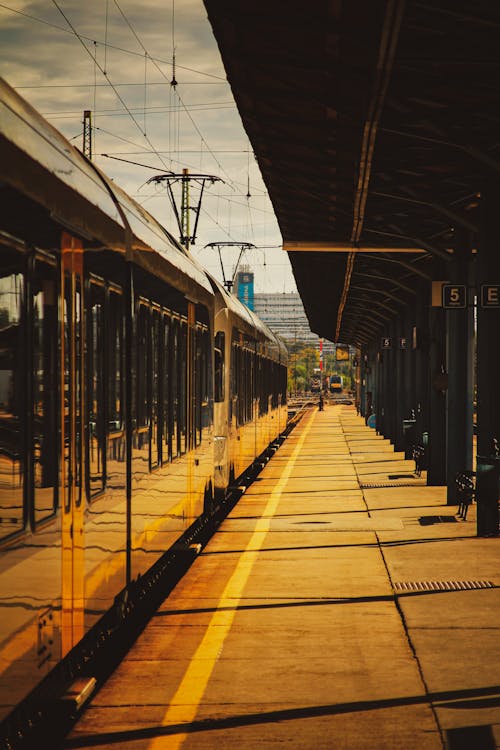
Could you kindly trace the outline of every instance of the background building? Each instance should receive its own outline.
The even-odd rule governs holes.
[[[310,330],[309,324],[299,293],[254,293],[254,311],[269,327],[289,344],[300,342],[319,349],[319,337]],[[324,353],[333,352],[334,346],[332,342],[324,341],[323,348]]]

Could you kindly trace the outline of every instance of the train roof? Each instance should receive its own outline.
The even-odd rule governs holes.
[[[223,285],[216,279],[207,273],[209,277],[215,292],[219,295],[225,307],[245,325],[248,332],[251,332],[258,340],[265,341],[274,351],[276,357],[281,362],[286,362],[288,358],[288,351],[284,343],[260,318],[235,296],[227,291]]]
[[[164,228],[162,225],[91,162],[0,77],[0,147],[2,154],[2,180],[46,209],[52,220],[83,239],[86,247],[100,247],[125,255],[150,271],[173,283],[186,293],[193,292],[193,281],[203,297],[212,296],[213,292],[204,270]]]

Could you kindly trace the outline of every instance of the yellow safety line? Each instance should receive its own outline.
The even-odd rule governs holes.
[[[264,518],[258,520],[251,538],[246,547],[218,602],[218,607],[211,619],[205,634],[192,659],[162,721],[162,726],[181,724],[189,725],[195,718],[204,693],[212,673],[219,658],[233,622],[241,596],[270,526],[271,519],[275,512],[285,486],[290,476],[313,422],[311,417],[291,455],[277,484],[271,494],[263,514]],[[178,750],[189,733],[181,732],[175,735],[157,737],[149,745],[150,750]]]

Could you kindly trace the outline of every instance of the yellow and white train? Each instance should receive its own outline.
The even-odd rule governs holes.
[[[206,272],[160,224],[72,146],[4,82],[0,81],[0,476],[0,717],[5,747],[14,746],[33,719],[26,710],[26,727],[17,707],[34,695],[49,675],[69,662],[67,673],[71,678],[71,655],[118,601],[125,602],[127,590],[200,518],[210,518],[229,487],[286,427],[286,349],[268,328]]]

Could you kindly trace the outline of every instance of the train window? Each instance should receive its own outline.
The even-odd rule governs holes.
[[[263,394],[264,400],[264,413],[268,413],[269,409],[269,397],[271,386],[270,368],[270,364],[269,360],[265,359],[263,360],[264,368],[264,390]]]
[[[232,349],[231,380],[231,400],[233,403],[233,412],[236,417],[236,422],[238,426],[243,423],[242,412],[243,399],[242,382],[241,349],[235,341],[233,342]]]
[[[150,395],[149,381],[150,371],[149,333],[150,321],[150,310],[146,304],[140,303],[137,317],[136,362],[136,427],[133,442],[136,455],[142,461],[140,470],[141,474],[149,470],[150,454],[150,415],[149,411]]]
[[[244,351],[240,346],[236,346],[237,377],[236,384],[237,389],[235,394],[237,398],[237,421],[239,425],[244,424],[244,401],[245,397],[244,388]]]
[[[195,352],[194,361],[194,445],[197,446],[201,443],[202,431],[201,419],[202,411],[202,398],[203,376],[203,350],[202,346],[203,342],[203,333],[200,327],[197,326],[194,333]]]
[[[211,362],[210,335],[208,329],[204,327],[202,334],[202,373],[201,396],[201,427],[202,431],[211,424]]]
[[[178,393],[178,415],[179,427],[180,449],[181,454],[186,452],[188,447],[187,442],[188,438],[187,427],[187,340],[188,330],[187,321],[182,320],[179,331],[178,372],[178,380],[179,384]]]
[[[57,505],[58,476],[57,447],[57,278],[55,265],[36,259],[33,280],[33,441],[33,470],[34,519],[36,524],[53,515]]]
[[[163,318],[162,334],[163,338],[162,355],[163,359],[162,370],[162,419],[163,431],[162,463],[165,463],[172,459],[171,436],[171,426],[170,422],[171,418],[170,385],[169,346],[170,348],[170,317],[166,313]]]
[[[195,445],[199,445],[202,440],[203,428],[207,426],[209,417],[208,414],[209,405],[208,400],[208,377],[209,371],[208,330],[202,324],[198,324],[196,328],[195,337],[196,354],[195,361],[195,390],[194,405],[195,413],[194,417],[195,427]]]
[[[170,436],[171,455],[173,459],[179,455],[178,409],[178,402],[179,398],[178,391],[178,378],[179,366],[178,362],[179,334],[179,323],[178,319],[173,319],[170,331],[169,364],[170,396],[170,425],[171,427]]]
[[[105,293],[104,287],[96,283],[91,283],[89,291],[90,296],[87,326],[87,365],[88,369],[87,392],[88,426],[88,490],[90,498],[103,491],[105,478],[104,456],[105,434],[104,389],[105,382],[104,375],[104,354],[105,350],[104,327],[104,315]]]
[[[265,390],[265,362],[262,356],[258,356],[257,364],[258,372],[258,388],[259,410],[259,416],[262,416],[265,412],[265,396],[264,398]]]
[[[83,496],[83,458],[82,454],[83,444],[83,421],[84,417],[83,410],[83,392],[84,388],[83,377],[83,353],[82,349],[83,345],[83,296],[81,292],[81,280],[76,278],[74,303],[75,307],[74,316],[75,320],[74,331],[75,359],[75,409],[74,432],[75,453],[73,473],[75,490],[75,499],[77,506],[81,503]],[[103,442],[104,440],[104,409],[103,412],[103,421],[102,425],[103,431]]]
[[[215,357],[215,384],[214,400],[219,403],[225,400],[225,395],[225,335],[223,331],[218,331],[215,337],[215,345],[214,349]]]
[[[252,403],[253,381],[253,366],[252,368],[253,360],[252,353],[250,350],[246,350],[245,376],[246,380],[245,392],[246,416],[246,421],[252,421]]]
[[[114,289],[110,289],[108,301],[107,319],[108,333],[107,362],[107,416],[108,436],[107,469],[108,475],[117,470],[109,465],[111,461],[125,462],[126,445],[124,427],[124,306],[122,293]]]
[[[111,433],[123,430],[123,370],[124,366],[123,359],[124,349],[123,345],[124,335],[123,297],[121,293],[110,290],[107,315],[108,329],[108,343],[107,352],[108,356],[107,391],[108,429]]]
[[[63,431],[59,430],[59,440],[63,439],[63,448],[62,497],[65,511],[69,512],[73,501],[80,505],[82,498],[82,410],[82,323],[83,319],[82,308],[81,280],[77,272],[65,272],[63,276],[62,301],[62,333],[60,341],[61,349],[59,353],[61,366],[63,370],[63,390],[61,407],[64,413]],[[65,259],[71,264],[69,252]]]
[[[151,424],[150,449],[150,466],[155,467],[159,465],[160,457],[160,423],[159,419],[160,401],[160,377],[161,355],[160,326],[160,316],[159,311],[153,310],[151,319],[150,354],[150,399],[151,409],[150,420]]]
[[[24,279],[22,272],[22,256],[13,250],[2,247],[0,255],[0,521],[0,537],[5,537],[23,528],[24,521],[23,508],[24,462],[22,415],[23,411],[24,375],[23,358],[26,354],[24,345],[23,322]]]
[[[230,355],[230,362],[229,385],[229,395],[228,400],[229,422],[231,425],[233,418],[234,397],[236,385],[236,369],[235,352],[235,348],[232,344]]]

